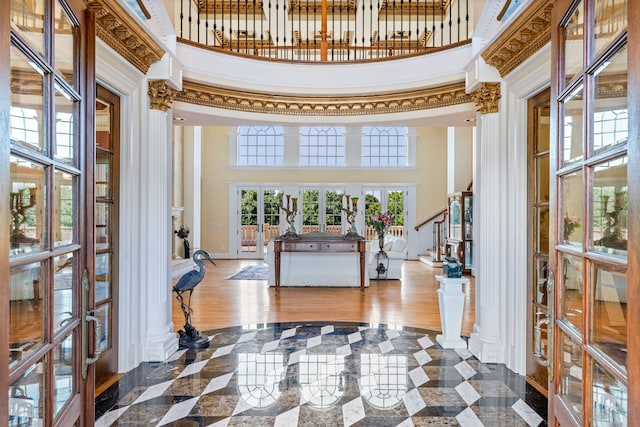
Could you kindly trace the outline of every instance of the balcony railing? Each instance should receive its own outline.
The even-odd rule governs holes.
[[[469,0],[219,0],[180,0],[176,16],[176,32],[181,42],[198,45],[216,50],[255,57],[300,62],[330,61],[337,62],[348,62],[403,57],[425,53],[468,42],[471,33]]]

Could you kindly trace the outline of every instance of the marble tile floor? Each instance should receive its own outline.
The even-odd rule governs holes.
[[[400,326],[379,324],[310,322],[306,323],[280,323],[228,328],[206,332],[211,338],[210,348],[198,350],[180,350],[169,361],[161,363],[144,363],[124,376],[96,399],[96,426],[162,425],[171,426],[431,426],[546,426],[547,400],[521,377],[499,364],[482,364],[467,350],[444,350],[435,341],[436,332]]]

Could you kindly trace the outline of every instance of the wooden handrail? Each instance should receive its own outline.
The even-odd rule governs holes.
[[[430,222],[439,216],[439,215],[446,214],[447,208],[446,206],[434,212],[419,223],[413,228],[417,231],[423,226]]]

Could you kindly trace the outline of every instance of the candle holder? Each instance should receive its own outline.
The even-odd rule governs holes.
[[[343,205],[340,209],[346,213],[346,219],[350,226],[349,230],[344,236],[344,240],[362,240],[365,238],[359,235],[356,226],[356,222],[358,209],[357,208],[358,198],[349,196],[345,194],[343,197]]]
[[[289,225],[286,233],[280,236],[281,239],[297,239],[300,237],[297,233],[295,227],[295,218],[297,214],[298,209],[297,204],[297,198],[286,194],[286,205],[284,202],[284,196],[281,192],[280,197],[280,209],[285,212],[286,216],[286,221]]]

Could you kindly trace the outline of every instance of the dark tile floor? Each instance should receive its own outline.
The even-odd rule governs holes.
[[[324,323],[283,323],[229,328],[207,332],[211,339],[210,349],[181,350],[169,361],[162,363],[145,363],[127,374],[96,399],[96,425],[249,426],[457,426],[501,425],[506,426],[533,426],[546,425],[547,400],[520,377],[499,364],[482,364],[466,350],[444,350],[435,342],[436,332],[391,325]]]

